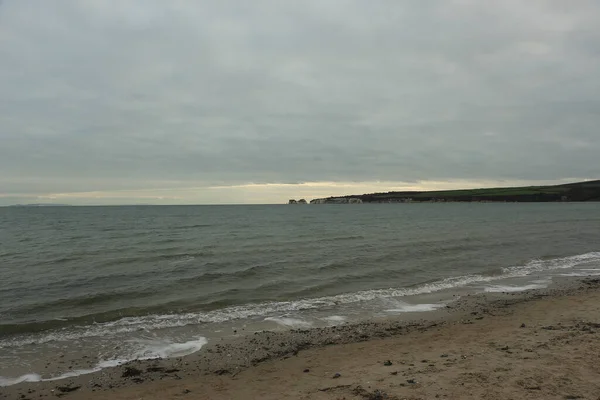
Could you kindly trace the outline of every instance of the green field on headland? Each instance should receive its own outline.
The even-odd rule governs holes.
[[[345,203],[351,199],[364,203],[393,203],[416,202],[537,202],[600,201],[600,180],[549,186],[513,187],[436,191],[413,191],[378,193],[332,197],[321,199],[316,199],[310,202],[316,204]]]

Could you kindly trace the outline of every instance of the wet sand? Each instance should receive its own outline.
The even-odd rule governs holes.
[[[0,389],[0,398],[14,399],[64,398],[69,400],[90,399],[346,399],[600,399],[600,279],[588,279],[580,281],[565,281],[557,288],[509,294],[483,294],[460,299],[445,310],[427,313],[427,319],[412,322],[384,320],[326,328],[277,332],[261,332],[233,340],[209,344],[195,354],[177,359],[140,361],[90,374],[54,382],[24,383]],[[72,362],[71,368],[78,369],[78,363]]]

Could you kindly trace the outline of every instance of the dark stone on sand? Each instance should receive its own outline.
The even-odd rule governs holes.
[[[331,378],[336,379],[341,377],[341,374],[339,373],[335,373],[333,377]]]
[[[390,366],[394,364],[390,361],[390,360],[386,360],[383,364],[385,366]]]
[[[377,389],[372,392],[366,390],[360,386],[358,386],[351,392],[355,395],[365,400],[393,400],[398,399],[398,397],[389,395],[385,392],[379,389]]]
[[[132,367],[125,367],[125,368],[121,376],[124,378],[138,376],[142,374],[142,371],[136,368]]]
[[[520,326],[520,328],[525,328],[526,327],[525,323],[522,323]]]
[[[304,369],[303,372],[306,373],[310,372],[310,370],[308,369]]]
[[[411,384],[415,384],[416,382],[416,380],[414,379],[409,379],[408,378],[407,383]]]
[[[450,356],[447,354],[443,354],[439,357],[443,358],[447,358]]]
[[[214,373],[218,375],[222,375],[229,374],[230,372],[229,370],[225,369],[219,369],[221,370],[216,370]]]
[[[59,392],[63,393],[67,393],[75,391],[81,388],[81,386],[57,386],[56,388]]]

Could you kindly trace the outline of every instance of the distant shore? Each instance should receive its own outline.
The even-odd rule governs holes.
[[[430,203],[451,202],[577,202],[600,201],[600,180],[548,186],[508,187],[434,191],[393,191],[382,193],[377,193],[320,198],[311,200],[309,204],[351,204],[374,203],[419,203],[426,202]],[[306,200],[302,199],[297,201],[292,199],[287,204],[308,204]]]
[[[68,399],[306,399],[386,399],[473,398],[596,399],[600,389],[597,348],[600,344],[600,279],[565,280],[553,288],[513,294],[485,294],[466,297],[451,304],[448,309],[427,313],[427,319],[410,322],[382,320],[333,327],[279,332],[260,332],[229,341],[208,345],[193,355],[175,359],[139,361],[89,374],[54,382],[24,383],[0,388],[0,399],[33,399],[59,396]]]

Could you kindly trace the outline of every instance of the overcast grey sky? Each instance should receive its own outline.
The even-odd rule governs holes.
[[[282,202],[291,197],[311,197],[400,188],[471,187],[600,178],[600,1],[497,1],[303,0],[204,1],[130,0],[5,0],[0,3],[0,204],[27,202],[54,202],[78,204]]]

